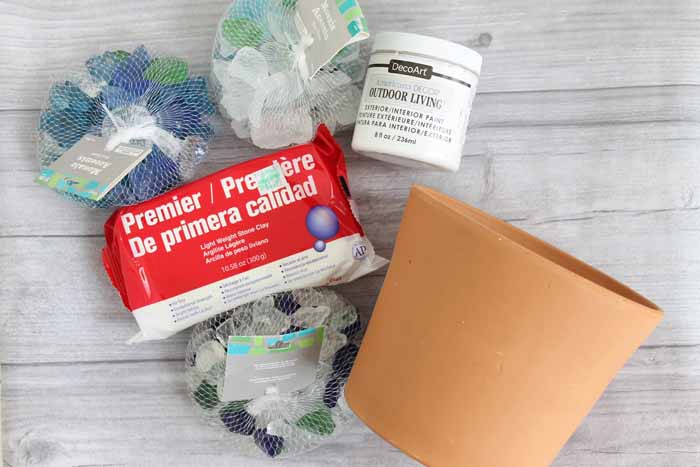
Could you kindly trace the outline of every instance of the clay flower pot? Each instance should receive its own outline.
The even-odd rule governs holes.
[[[383,438],[428,466],[541,467],[549,465],[621,367],[661,320],[662,312],[650,301],[586,264],[529,235],[478,210],[425,187],[414,187],[404,215],[391,265],[346,390],[347,401],[358,416]]]

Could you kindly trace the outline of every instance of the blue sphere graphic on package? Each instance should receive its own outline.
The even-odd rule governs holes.
[[[317,239],[325,241],[335,236],[339,230],[339,222],[337,216],[330,207],[324,205],[320,205],[312,208],[307,215],[306,220],[306,226],[311,235]]]
[[[326,243],[322,240],[317,240],[314,244],[314,248],[317,252],[321,252],[325,251],[326,247]]]

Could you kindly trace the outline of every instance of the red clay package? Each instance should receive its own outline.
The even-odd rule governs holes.
[[[103,263],[123,302],[137,320],[141,331],[132,341],[163,339],[214,315],[266,295],[306,287],[332,285],[351,281],[384,265],[387,261],[376,255],[355,215],[347,184],[347,174],[343,152],[323,125],[314,142],[284,150],[225,169],[138,205],[119,209],[105,224],[106,245],[103,251]]]

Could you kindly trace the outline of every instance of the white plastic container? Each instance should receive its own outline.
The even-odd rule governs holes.
[[[482,58],[477,52],[458,44],[437,38],[407,33],[388,32],[377,34],[372,50],[351,148],[358,152],[376,159],[413,167],[428,167],[454,171],[459,169],[469,116],[481,68]]]

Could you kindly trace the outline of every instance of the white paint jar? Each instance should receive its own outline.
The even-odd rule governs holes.
[[[457,171],[460,165],[468,121],[482,64],[482,56],[467,47],[441,39],[409,33],[387,32],[377,34],[373,46],[351,147],[359,153],[376,159],[413,167],[426,167]]]

